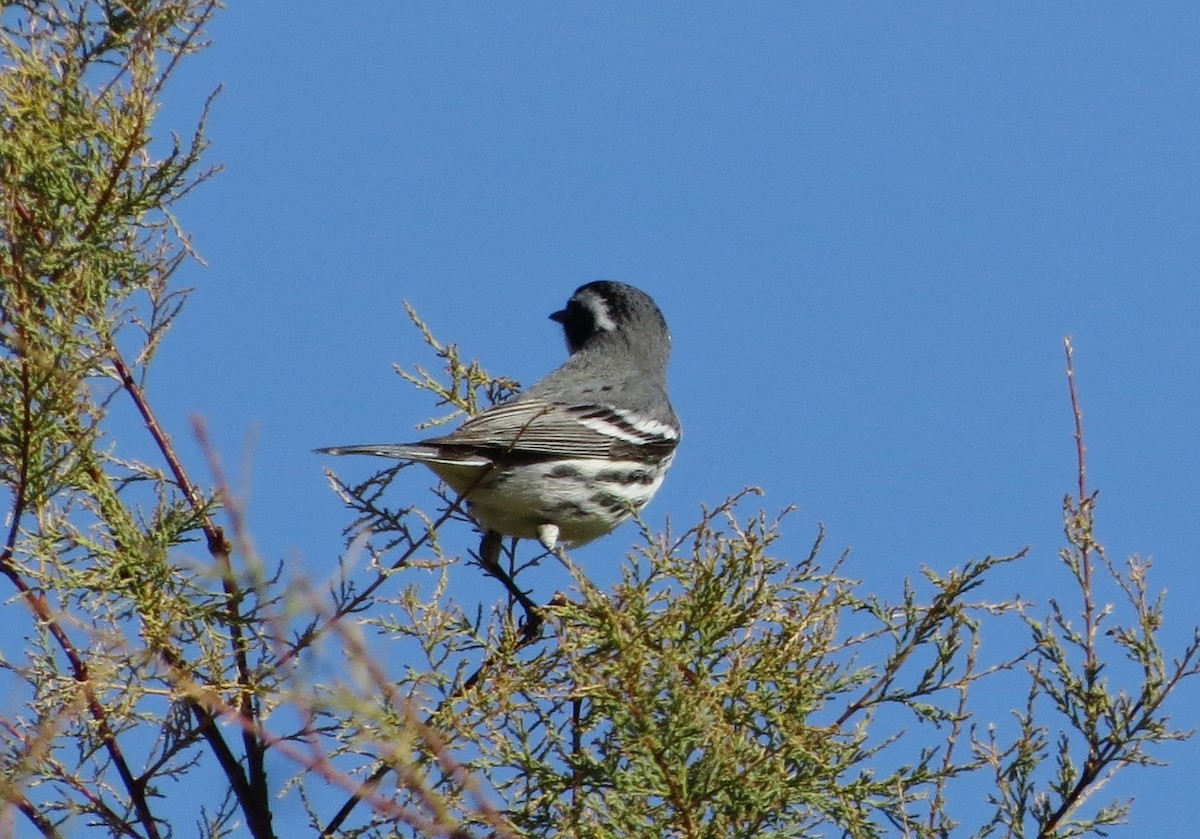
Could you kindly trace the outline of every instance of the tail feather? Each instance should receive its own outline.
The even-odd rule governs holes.
[[[368,455],[435,464],[442,464],[458,466],[479,467],[489,465],[491,461],[481,455],[448,454],[442,447],[418,443],[411,444],[372,444],[328,447],[316,449],[316,453],[332,455]]]
[[[315,449],[316,453],[334,455],[369,455],[392,458],[420,460],[436,456],[438,452],[432,447],[416,444],[366,444],[356,445],[327,447]]]

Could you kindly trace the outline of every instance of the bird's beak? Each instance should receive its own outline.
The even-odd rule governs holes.
[[[562,310],[553,313],[549,315],[549,319],[550,319],[561,324],[565,322],[567,315],[566,310]]]

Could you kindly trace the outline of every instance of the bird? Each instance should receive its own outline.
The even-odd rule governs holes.
[[[612,280],[598,280],[579,286],[562,309],[548,316],[562,326],[569,355],[567,361],[526,390],[471,417],[451,433],[410,443],[336,446],[316,450],[327,455],[371,455],[423,463],[463,498],[483,533],[480,559],[497,571],[501,536],[537,540],[548,550],[583,545],[605,535],[639,511],[654,497],[673,461],[683,431],[668,394],[667,372],[671,340],[665,319],[651,296],[633,286]]]

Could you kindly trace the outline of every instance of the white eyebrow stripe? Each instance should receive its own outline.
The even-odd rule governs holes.
[[[582,302],[591,312],[593,316],[593,323],[596,329],[610,332],[615,331],[617,327],[610,314],[608,306],[602,298],[592,292],[582,297]]]

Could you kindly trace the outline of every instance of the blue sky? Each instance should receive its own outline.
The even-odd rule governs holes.
[[[659,301],[675,336],[671,386],[686,438],[647,521],[691,523],[697,511],[750,484],[764,487],[768,509],[797,504],[784,547],[803,552],[822,521],[830,557],[852,547],[847,571],[892,596],[923,564],[945,570],[970,558],[1032,548],[1020,569],[998,577],[988,596],[1065,597],[1070,587],[1059,564],[1061,498],[1076,485],[1062,340],[1073,335],[1093,487],[1100,490],[1098,534],[1116,560],[1134,552],[1155,559],[1152,582],[1167,589],[1168,648],[1181,650],[1197,620],[1195,547],[1200,299],[1200,18],[1189,4],[1008,4],[991,7],[881,4],[399,4],[238,4],[216,17],[213,48],[185,66],[168,91],[159,129],[188,132],[204,93],[223,83],[210,125],[211,159],[226,169],[178,209],[208,267],[187,266],[178,281],[197,288],[151,376],[151,396],[187,449],[187,416],[203,415],[233,471],[248,475],[249,520],[260,551],[319,578],[338,556],[345,514],[326,486],[316,445],[409,440],[432,410],[393,374],[392,363],[430,362],[400,305],[410,300],[438,334],[497,371],[531,384],[566,356],[557,326],[546,319],[582,282],[611,277],[641,286]],[[1200,745],[1164,749],[1170,769],[1128,771],[1105,793],[1136,796],[1133,835],[1192,835],[1192,801],[1178,791],[1200,787]],[[576,553],[598,582],[610,581],[635,531],[631,527]],[[1171,707],[1180,724],[1196,724],[1197,688],[1189,686]],[[543,566],[535,597],[570,585],[562,570]],[[347,477],[366,476],[370,461],[337,461]]]

